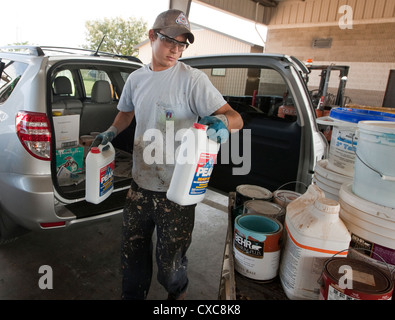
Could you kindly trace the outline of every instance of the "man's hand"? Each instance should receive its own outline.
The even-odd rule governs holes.
[[[200,124],[203,124],[208,126],[207,133],[208,138],[219,143],[224,143],[228,140],[229,136],[229,132],[226,126],[222,120],[220,120],[221,116],[206,116],[199,121]]]
[[[113,126],[112,126],[107,130],[97,135],[91,145],[91,148],[99,146],[100,144],[105,145],[112,141],[116,136],[117,134],[117,128]]]

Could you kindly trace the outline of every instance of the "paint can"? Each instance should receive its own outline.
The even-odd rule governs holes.
[[[289,190],[275,190],[277,191],[273,192],[273,202],[281,206],[285,209],[288,205],[289,203],[298,198],[301,196],[301,193]]]
[[[235,205],[234,209],[234,213],[235,217],[243,213],[244,207],[244,203],[249,200],[259,200],[270,201],[273,195],[271,191],[263,187],[255,185],[244,184],[236,187]]]
[[[235,270],[242,275],[248,278],[259,281],[271,281],[277,276],[279,266],[281,245],[280,241],[283,233],[283,228],[281,223],[275,219],[260,215],[241,215],[235,218],[233,243],[235,263]]]
[[[326,261],[320,280],[320,300],[391,300],[394,287],[394,285],[389,274],[374,266],[363,261],[349,258],[331,258]]]
[[[284,219],[285,211],[283,207],[275,203],[267,201],[261,200],[249,200],[244,203],[244,208],[243,213],[244,215],[248,214],[263,215],[271,218],[276,219],[282,223],[284,222]]]

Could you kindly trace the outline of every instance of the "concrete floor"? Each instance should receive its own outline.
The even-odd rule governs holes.
[[[87,226],[77,226],[67,229],[50,230],[43,232],[27,234],[13,242],[0,246],[0,300],[19,300],[48,300],[52,299],[63,300],[119,300],[121,293],[120,255],[120,246],[122,217],[119,215],[109,221],[100,222]],[[198,204],[196,211],[196,220],[192,243],[187,255],[189,262],[188,271],[190,283],[187,299],[192,300],[213,300],[217,299],[222,266],[223,254],[227,228],[227,210],[228,200],[227,196],[208,190],[204,201]],[[156,270],[155,268],[148,299],[153,300],[166,299],[167,294],[156,279]],[[39,268],[44,265],[51,266],[53,277],[53,289],[40,289],[39,280],[49,276],[48,269],[39,273]]]

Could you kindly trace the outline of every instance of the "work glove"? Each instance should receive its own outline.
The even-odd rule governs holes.
[[[91,148],[99,146],[100,144],[105,145],[112,141],[116,136],[118,132],[117,128],[113,126],[112,125],[109,129],[97,135],[91,145]]]
[[[229,136],[229,132],[224,122],[228,123],[227,122],[227,119],[225,115],[218,115],[214,116],[206,116],[202,118],[199,122],[201,124],[206,125],[208,126],[207,133],[207,137],[212,140],[219,143],[224,143],[228,140]]]

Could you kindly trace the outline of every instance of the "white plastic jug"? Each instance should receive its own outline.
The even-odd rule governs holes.
[[[106,144],[108,145],[99,145],[99,147],[92,147],[86,158],[86,201],[97,204],[103,201],[109,197],[114,189],[113,182],[113,178],[115,163],[115,150],[111,143]]]
[[[341,251],[347,249],[351,240],[351,236],[343,222],[339,217],[340,206],[338,202],[332,199],[325,198],[323,191],[314,185],[310,185],[306,193],[288,205],[285,219],[286,235],[286,239],[280,269],[280,278],[283,289],[289,299],[304,299],[315,300],[319,298],[320,288],[318,280],[322,273],[322,269],[325,261],[337,253],[339,257],[345,257],[348,251],[340,252]]]
[[[220,144],[212,140],[207,138],[207,126],[195,122],[192,127],[187,130],[184,135],[177,155],[175,167],[167,194],[168,199],[181,205],[190,205],[195,204],[203,200],[216,159],[219,150]]]

